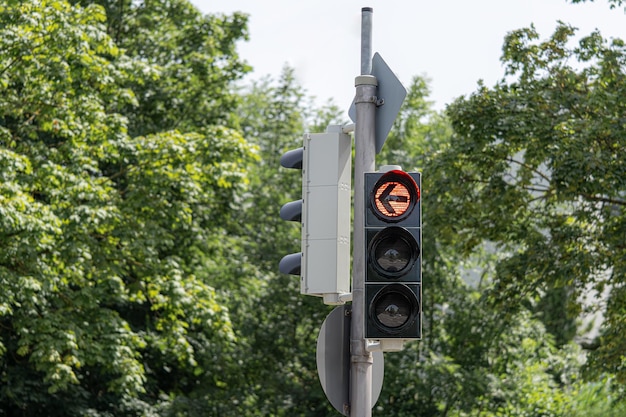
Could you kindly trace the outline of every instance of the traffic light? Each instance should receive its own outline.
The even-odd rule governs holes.
[[[301,199],[287,203],[281,207],[279,214],[282,220],[290,221],[301,222],[303,205],[303,200]],[[279,264],[279,271],[286,274],[300,275],[301,271],[301,263],[302,253],[293,253],[283,257]],[[287,152],[281,156],[280,162],[282,167],[294,169],[302,169],[304,153],[304,148],[301,147]]]
[[[365,173],[365,252],[365,335],[367,339],[387,340],[387,346],[396,346],[388,350],[397,350],[404,340],[420,339],[422,318],[421,279],[421,173],[405,173],[397,168],[386,172]]]
[[[279,272],[301,276],[301,294],[323,297],[325,304],[343,304],[350,296],[350,238],[351,150],[352,146],[350,136],[342,131],[340,126],[329,126],[326,133],[305,134],[303,138],[303,147],[283,154],[281,158],[281,165],[287,168],[302,169],[302,199],[285,204],[280,211],[280,217],[284,220],[300,222],[302,229],[301,252],[287,255],[279,262]]]

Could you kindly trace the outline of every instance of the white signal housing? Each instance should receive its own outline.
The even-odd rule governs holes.
[[[302,187],[303,204],[302,211],[302,253],[301,276],[301,294],[323,297],[325,304],[342,304],[350,300],[350,260],[351,250],[350,246],[351,210],[351,137],[342,131],[341,126],[329,126],[326,133],[304,134],[304,140]]]

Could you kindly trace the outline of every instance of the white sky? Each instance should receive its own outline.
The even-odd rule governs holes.
[[[238,44],[239,55],[254,67],[253,79],[269,74],[277,78],[285,64],[295,68],[297,80],[309,94],[316,97],[321,104],[331,97],[338,106],[347,110],[355,93],[354,79],[360,73],[361,31],[361,8],[373,7],[373,53],[378,51],[406,88],[414,75],[425,75],[431,79],[431,98],[439,110],[457,97],[475,92],[477,81],[482,78],[489,87],[503,77],[503,67],[499,59],[504,36],[511,31],[534,23],[542,39],[549,37],[560,20],[579,28],[579,35],[586,35],[598,28],[604,36],[626,39],[626,13],[620,8],[610,10],[607,0],[573,5],[564,0],[310,0],[190,0],[204,13],[243,11],[249,15],[250,41]]]

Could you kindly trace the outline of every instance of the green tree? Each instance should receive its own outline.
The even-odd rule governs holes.
[[[566,289],[569,317],[576,317],[583,311],[604,306],[602,294],[608,291],[603,329],[598,348],[590,356],[589,368],[598,373],[616,373],[621,383],[625,377],[623,354],[626,348],[620,335],[624,332],[622,283],[625,275],[626,248],[622,242],[626,232],[625,200],[626,170],[624,130],[621,118],[624,113],[625,50],[623,40],[606,41],[597,31],[573,43],[574,28],[561,23],[550,38],[540,42],[533,27],[514,31],[507,36],[503,50],[507,78],[491,88],[482,85],[469,97],[459,99],[446,110],[456,134],[448,147],[432,161],[434,198],[432,219],[442,240],[467,256],[484,241],[492,242],[497,254],[491,299],[507,311],[518,311],[527,301],[535,305],[549,290]]]
[[[63,1],[6,1],[0,8],[0,215],[0,379],[0,408],[8,415],[149,415],[166,411],[180,394],[193,392],[200,381],[218,387],[236,339],[229,316],[211,284],[194,273],[201,260],[222,249],[234,203],[245,186],[245,168],[252,159],[252,150],[239,134],[225,127],[206,123],[182,134],[165,123],[146,136],[129,137],[128,126],[135,115],[118,112],[142,106],[131,88],[143,78],[153,83],[164,75],[155,64],[125,55],[107,33],[107,18],[102,7],[92,4],[83,7]]]
[[[142,68],[123,80],[122,86],[133,91],[136,101],[133,105],[120,104],[112,110],[121,113],[128,119],[128,131],[131,136],[145,135],[175,129],[182,132],[193,132],[208,125],[230,125],[229,120],[238,103],[238,97],[232,85],[250,70],[249,66],[240,60],[236,48],[236,41],[247,39],[247,17],[239,12],[228,15],[217,14],[204,16],[187,0],[72,0],[81,5],[99,4],[103,6],[107,14],[106,30],[117,46],[123,50],[125,55],[133,59],[133,65],[143,64]]]

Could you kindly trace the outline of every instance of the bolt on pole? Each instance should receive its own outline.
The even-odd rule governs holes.
[[[350,411],[350,417],[370,417],[372,398],[372,354],[367,349],[367,341],[364,337],[365,301],[365,240],[364,229],[365,219],[364,172],[374,172],[375,166],[375,123],[377,80],[371,75],[372,37],[372,19],[373,9],[365,6],[362,10],[361,47],[361,74],[355,78],[356,93],[355,102],[356,113],[355,132],[354,203],[353,270],[352,294],[353,292],[351,330]]]

